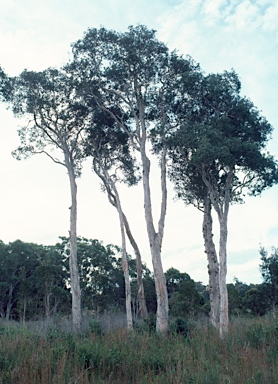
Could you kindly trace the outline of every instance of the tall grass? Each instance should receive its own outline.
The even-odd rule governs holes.
[[[97,383],[130,384],[134,383],[143,384],[157,383],[162,384],[180,383],[221,384],[229,383],[242,384],[261,383],[270,384],[278,383],[278,328],[277,319],[265,319],[237,319],[231,322],[229,334],[225,340],[220,340],[217,332],[207,324],[191,324],[184,332],[184,327],[176,328],[174,333],[166,337],[140,327],[133,332],[129,332],[124,329],[110,330],[103,333],[99,322],[90,321],[87,328],[81,335],[73,334],[55,324],[43,330],[36,330],[10,323],[0,323],[0,384],[79,384]],[[183,329],[179,335],[176,330]]]

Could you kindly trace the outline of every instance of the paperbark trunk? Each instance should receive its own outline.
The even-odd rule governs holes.
[[[130,243],[133,248],[136,257],[137,275],[137,292],[138,290],[139,316],[145,319],[148,315],[144,290],[142,272],[142,260],[140,251],[138,246],[133,236],[126,216],[121,207],[121,213],[126,233],[128,237]],[[108,199],[112,206],[119,212],[117,200],[116,195],[117,195],[119,201],[119,196],[118,191],[115,184],[106,170],[101,164],[101,161],[93,161],[93,166],[94,170],[103,182],[105,186],[107,193]],[[114,193],[112,192],[111,188],[113,189]],[[98,169],[101,168],[102,172]]]
[[[70,270],[71,287],[72,301],[72,312],[73,330],[76,332],[80,331],[81,327],[81,295],[79,273],[78,269],[77,254],[77,188],[75,174],[73,167],[70,163],[70,159],[65,156],[65,163],[67,167],[70,184],[71,196],[70,219],[69,242],[70,240],[70,256],[69,260]]]
[[[137,289],[138,295],[139,313],[139,317],[143,318],[147,318],[148,314],[145,297],[145,296],[142,273],[142,260],[140,251],[138,246],[131,232],[129,224],[126,217],[124,213],[123,212],[123,217],[125,229],[127,235],[132,246],[133,247],[136,258],[137,276]]]
[[[122,210],[119,196],[117,190],[114,185],[114,184],[111,179],[110,182],[111,180],[113,190],[115,195],[119,217],[121,233],[122,245],[122,268],[124,273],[125,285],[126,308],[127,326],[128,330],[133,328],[132,316],[131,303],[131,290],[129,272],[128,268],[128,264],[126,248],[126,244],[125,233],[123,213]]]
[[[210,298],[210,320],[212,324],[215,328],[219,328],[220,316],[220,298],[219,275],[219,265],[215,245],[213,239],[212,226],[211,203],[209,196],[206,196],[204,200],[203,232],[204,244],[208,262],[209,286],[208,290]]]
[[[224,338],[228,333],[229,318],[228,313],[228,294],[226,282],[227,268],[227,244],[228,230],[227,226],[232,184],[233,178],[233,167],[230,168],[227,173],[224,188],[224,193],[219,195],[218,189],[213,181],[203,172],[203,179],[208,189],[211,202],[218,216],[220,229],[219,250],[219,279],[220,301],[219,328],[221,338]]]
[[[227,268],[227,254],[226,250],[227,244],[227,233],[228,235],[227,226],[227,220],[224,215],[220,220],[220,237],[219,250],[220,272],[219,276],[220,296],[221,300],[220,301],[220,337],[223,338],[227,335],[228,331],[229,318],[228,317],[228,294],[226,282]]]
[[[219,283],[220,285],[220,337],[223,338],[228,334],[229,317],[228,314],[228,294],[226,282],[227,268],[227,249],[228,227],[227,225],[228,221],[228,217],[231,195],[231,188],[234,174],[233,172],[233,168],[230,168],[229,172],[228,172],[225,185],[223,205],[221,210],[218,210],[218,214],[220,229],[219,255],[220,269]]]
[[[157,312],[156,327],[157,331],[164,333],[168,332],[169,328],[168,315],[168,296],[165,276],[163,270],[161,256],[161,250],[164,228],[166,209],[167,192],[166,187],[166,154],[164,150],[161,159],[161,183],[162,195],[161,210],[158,233],[155,231],[152,214],[152,208],[150,186],[149,175],[150,177],[150,161],[145,152],[145,146],[141,144],[140,151],[141,149],[141,155],[143,171],[144,204],[145,217],[150,248],[151,252],[154,276],[157,300]]]

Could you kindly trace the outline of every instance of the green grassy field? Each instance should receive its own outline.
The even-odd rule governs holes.
[[[263,319],[236,319],[231,321],[229,335],[225,340],[220,340],[216,331],[209,324],[189,323],[186,334],[172,334],[166,337],[150,332],[142,327],[132,332],[121,329],[101,333],[98,322],[92,321],[82,334],[71,334],[55,324],[43,331],[34,330],[26,324],[25,326],[13,323],[0,322],[0,384],[67,384],[104,383],[123,384],[136,383],[144,384],[159,383],[164,384],[179,383],[222,384],[226,383],[245,384],[257,383],[273,384],[278,383],[278,320],[270,317]]]

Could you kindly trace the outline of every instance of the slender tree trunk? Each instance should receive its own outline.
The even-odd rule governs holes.
[[[114,185],[114,184],[111,179],[110,182],[111,180],[113,190],[115,195],[119,217],[121,233],[122,243],[122,266],[124,274],[125,284],[126,309],[127,323],[127,328],[132,330],[133,326],[132,318],[131,301],[131,292],[130,279],[128,267],[128,262],[127,258],[126,245],[125,233],[123,213],[122,210],[119,196],[117,190]]]
[[[139,311],[139,315],[141,318],[145,318],[149,315],[148,314],[145,297],[143,281],[142,272],[142,260],[140,251],[138,246],[131,232],[129,224],[126,217],[124,213],[123,214],[124,225],[125,227],[126,233],[132,246],[133,247],[136,258],[137,274],[137,289],[138,295]]]
[[[44,299],[45,303],[45,313],[46,319],[49,319],[50,317],[51,310],[50,306],[51,292],[51,287],[49,287],[47,282],[45,282],[45,295]]]
[[[137,275],[137,287],[139,307],[139,314],[142,318],[146,318],[148,315],[146,303],[143,283],[142,270],[142,260],[140,251],[136,241],[133,236],[126,216],[121,207],[121,212],[126,233],[128,237],[130,243],[133,248],[136,257]],[[118,191],[115,184],[108,173],[102,165],[100,161],[93,161],[93,166],[94,170],[103,182],[105,186],[107,193],[108,199],[112,206],[119,212],[118,207],[116,196],[117,195],[119,200]],[[102,172],[98,171],[101,167]],[[111,188],[113,189],[114,193],[112,192]]]
[[[228,333],[229,318],[228,313],[228,294],[226,282],[227,268],[227,249],[228,227],[227,229],[229,207],[231,196],[231,190],[234,172],[233,167],[230,167],[226,177],[223,195],[219,195],[215,182],[211,182],[209,177],[203,171],[203,180],[208,188],[211,202],[218,216],[220,229],[219,250],[219,278],[220,300],[220,308],[219,325],[220,337],[224,338]]]
[[[224,216],[219,220],[220,228],[219,256],[220,266],[219,282],[220,290],[220,337],[223,338],[227,335],[228,331],[229,318],[228,315],[228,294],[226,282],[227,268],[227,233],[228,235],[227,226],[227,221]]]
[[[69,242],[70,240],[70,256],[69,260],[70,268],[71,288],[72,300],[72,313],[73,329],[75,332],[80,331],[81,327],[81,295],[79,273],[78,269],[77,254],[77,188],[75,175],[73,167],[70,163],[69,159],[65,155],[65,162],[67,167],[70,183],[71,196],[70,219]]]
[[[215,245],[213,239],[212,226],[211,203],[209,196],[204,199],[204,206],[203,229],[203,235],[205,247],[205,251],[207,256],[208,263],[209,285],[210,307],[211,307],[210,314],[210,320],[212,324],[215,328],[219,329],[220,315],[220,298],[219,275],[219,265]]]
[[[9,320],[10,318],[11,311],[13,303],[13,299],[12,299],[14,287],[11,283],[9,287],[8,301],[6,309],[6,317],[5,315],[6,320]]]
[[[144,206],[146,224],[152,258],[152,260],[157,300],[157,312],[156,327],[157,331],[164,333],[168,332],[169,328],[168,313],[169,308],[168,303],[168,295],[165,276],[163,270],[161,255],[161,250],[163,235],[166,210],[167,191],[166,188],[166,168],[165,151],[161,159],[161,178],[162,196],[161,211],[159,223],[159,228],[158,232],[155,231],[152,214],[152,208],[150,186],[149,176],[150,174],[150,161],[145,152],[145,145],[141,145],[140,149],[141,151],[141,155],[143,171]]]
[[[233,172],[233,168],[230,168],[226,179],[224,197],[222,208],[218,210],[218,214],[220,229],[219,253],[220,271],[219,279],[220,289],[220,337],[223,338],[228,334],[229,317],[228,314],[228,294],[226,282],[227,268],[227,249],[228,227],[228,217],[231,195],[231,188],[234,174]]]

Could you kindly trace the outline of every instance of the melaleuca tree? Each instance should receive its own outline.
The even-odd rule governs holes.
[[[172,100],[175,94],[171,79],[175,78],[173,71],[177,69],[171,66],[171,57],[166,46],[157,40],[154,31],[140,25],[136,27],[130,27],[126,33],[120,33],[113,31],[109,31],[104,28],[88,30],[83,38],[73,45],[74,65],[84,86],[85,92],[84,97],[88,104],[93,100],[100,108],[111,116],[115,122],[128,136],[130,145],[139,155],[141,164],[140,169],[142,178],[144,199],[144,209],[147,231],[152,258],[157,298],[157,330],[167,332],[169,327],[168,320],[168,297],[165,278],[162,265],[161,254],[167,203],[166,166],[166,149],[162,143],[158,152],[161,180],[161,205],[160,215],[156,230],[153,215],[153,201],[151,197],[150,176],[151,167],[150,152],[150,143],[155,141],[158,136],[164,137],[168,128],[171,123],[172,111],[169,110],[168,100]],[[187,67],[187,72],[193,72],[189,61]],[[182,73],[185,78],[186,71]]]
[[[209,199],[208,203],[212,205],[217,215],[220,228],[219,255],[219,268],[220,314],[219,320],[220,334],[222,338],[228,331],[228,300],[226,283],[227,265],[227,251],[228,213],[231,202],[239,202],[243,200],[243,191],[255,196],[261,193],[266,188],[278,182],[277,165],[273,157],[266,152],[265,148],[272,130],[271,126],[264,117],[263,118],[251,101],[240,96],[240,82],[234,71],[220,74],[204,76],[199,83],[194,94],[195,104],[190,112],[181,116],[181,126],[170,138],[170,153],[173,163],[172,177],[181,196],[186,196],[186,201],[196,201],[205,207],[205,199]],[[210,257],[215,257],[213,251]]]
[[[71,73],[64,70],[48,69],[41,72],[25,71],[15,79],[12,105],[15,116],[25,117],[28,123],[19,130],[21,144],[13,154],[18,159],[26,158],[35,154],[46,154],[50,159],[66,168],[69,179],[71,196],[70,219],[70,263],[72,304],[73,326],[76,331],[81,327],[81,302],[77,258],[76,240],[77,212],[77,187],[76,180],[81,174],[82,161],[84,157],[82,146],[87,126],[87,120],[89,113],[78,98],[74,78]]]

